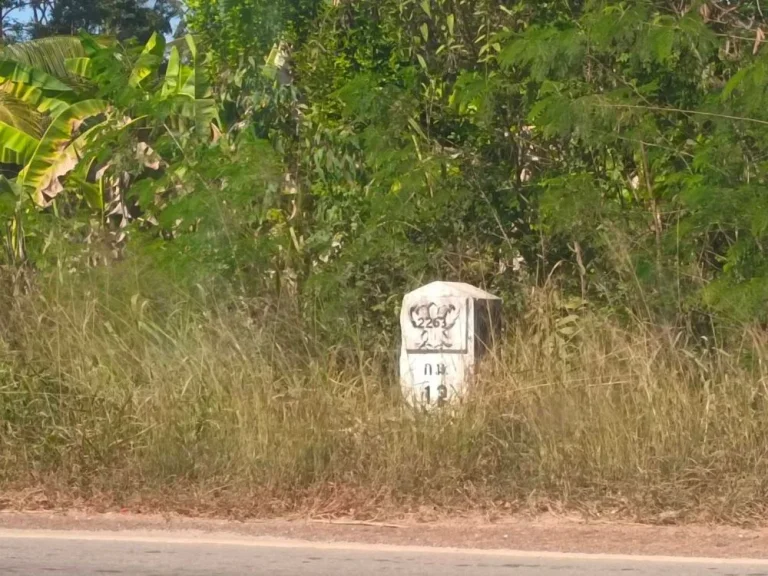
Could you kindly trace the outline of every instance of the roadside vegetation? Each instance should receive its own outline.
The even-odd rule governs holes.
[[[98,502],[108,506],[247,515],[300,512],[370,516],[416,509],[565,510],[654,521],[760,521],[768,494],[768,322],[767,61],[764,18],[759,2],[408,0],[191,0],[123,28],[117,15],[77,25],[61,7],[56,20],[6,29],[0,53],[0,486],[0,507]],[[471,282],[505,298],[505,333],[464,404],[427,415],[403,406],[397,381],[398,307],[403,293],[434,279]],[[183,23],[171,39],[169,20]],[[78,35],[58,36],[69,25]]]

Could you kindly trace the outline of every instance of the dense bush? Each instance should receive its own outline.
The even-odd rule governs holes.
[[[33,164],[4,185],[4,221],[13,221],[6,239],[6,264],[74,267],[149,250],[173,268],[186,257],[253,294],[291,295],[308,316],[332,325],[358,322],[389,329],[399,293],[428,278],[460,279],[490,287],[519,311],[526,285],[552,282],[597,307],[676,324],[713,313],[739,320],[764,320],[767,290],[762,196],[765,56],[761,14],[712,2],[684,7],[665,1],[548,3],[428,0],[420,2],[224,2],[201,0],[191,3],[186,24],[197,34],[167,44],[156,34],[142,50],[84,36],[80,42],[60,38],[7,47],[3,50],[4,163]],[[67,254],[50,249],[66,237]]]

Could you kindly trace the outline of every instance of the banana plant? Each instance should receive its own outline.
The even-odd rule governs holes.
[[[83,98],[88,86],[81,78],[71,72],[67,62],[84,56],[84,50],[77,38],[57,37],[0,47],[0,162],[7,164],[25,165],[39,144],[49,117],[58,115],[73,103]]]
[[[78,135],[78,130],[87,119],[105,114],[108,109],[108,102],[94,99],[75,103],[65,109],[54,118],[39,141],[31,157],[16,179],[22,190],[27,191],[37,206],[44,206],[64,189],[60,179],[76,167],[83,155],[84,149],[99,130],[103,128],[103,122],[98,123]]]
[[[127,85],[136,106],[144,102],[158,103],[162,108],[169,107],[172,112],[168,120],[169,126],[179,133],[193,129],[203,136],[211,134],[212,125],[220,123],[218,110],[208,78],[204,56],[200,52],[193,36],[188,35],[167,44],[162,36],[156,33],[151,36],[130,68]],[[85,36],[83,42],[86,56],[68,60],[69,69],[87,79],[113,74],[115,69],[104,63],[114,64],[114,59],[123,57],[109,47],[100,46]],[[161,75],[161,66],[167,61],[165,72]]]
[[[43,132],[43,120],[42,115],[22,101],[10,94],[0,91],[0,144],[0,163],[7,164],[24,165],[31,157],[38,144]]]
[[[164,37],[154,33],[145,45],[141,53],[133,66],[128,82],[131,87],[137,87],[148,77],[155,73],[158,69],[163,60],[166,44]]]
[[[183,40],[182,50],[186,51],[189,56],[189,65],[182,63],[182,52],[175,44],[171,49],[167,69],[161,91],[161,96],[173,101],[177,113],[173,121],[177,130],[184,130],[190,121],[199,135],[204,136],[210,134],[212,125],[219,123],[218,109],[215,101],[212,96],[212,92],[204,65],[204,60],[198,49],[193,36],[187,35]]]
[[[203,139],[214,137],[219,120],[217,106],[212,94],[203,57],[191,35],[167,44],[163,37],[155,33],[132,62],[126,52],[86,35],[76,39],[53,39],[7,50],[0,48],[0,162],[19,165],[17,178],[0,182],[0,194],[5,194],[5,209],[0,204],[0,219],[13,228],[5,237],[6,248],[14,252],[16,262],[23,251],[22,202],[31,198],[34,207],[45,208],[68,186],[103,215],[112,213],[112,205],[124,205],[125,187],[131,180],[124,168],[114,164],[106,151],[119,140],[125,143],[125,133],[130,132],[137,164],[155,170],[167,165],[150,146],[151,139],[166,130],[171,132],[174,140],[183,144],[187,135],[196,134]],[[99,92],[107,95],[105,99],[93,98]],[[11,211],[8,199],[12,196],[15,208]]]
[[[58,175],[65,173],[84,142],[85,134],[72,141],[81,121],[92,115],[103,111],[103,105],[94,103],[80,103],[90,89],[85,79],[73,72],[70,62],[85,57],[84,49],[77,38],[57,37],[0,47],[0,164],[16,166],[22,170],[14,181],[0,175],[0,232],[8,261],[14,264],[25,262],[26,256],[22,203],[27,194],[37,205],[45,205],[57,191]]]

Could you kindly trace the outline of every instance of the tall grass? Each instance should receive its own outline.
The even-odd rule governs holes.
[[[268,514],[288,510],[369,515],[384,506],[479,506],[507,509],[546,505],[603,513],[611,510],[649,520],[662,511],[673,511],[681,517],[740,521],[761,515],[768,495],[768,391],[766,383],[768,336],[745,326],[727,350],[712,341],[704,345],[685,330],[611,319],[585,310],[559,317],[550,304],[555,294],[534,295],[548,302],[509,324],[502,342],[487,360],[465,404],[436,414],[420,414],[402,406],[389,352],[325,348],[304,333],[292,315],[259,303],[219,304],[208,294],[154,303],[102,291],[17,295],[0,310],[0,490],[36,486],[58,499],[105,499],[112,504],[205,510],[216,513]]]

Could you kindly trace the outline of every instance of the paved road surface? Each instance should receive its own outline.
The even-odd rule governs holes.
[[[0,576],[94,576],[113,575],[136,576],[373,576],[381,575],[414,576],[594,576],[611,575],[634,576],[768,576],[768,561],[748,561],[542,554],[522,552],[461,551],[455,550],[361,545],[317,544],[263,539],[229,538],[214,535],[178,533],[104,533],[0,530]]]

